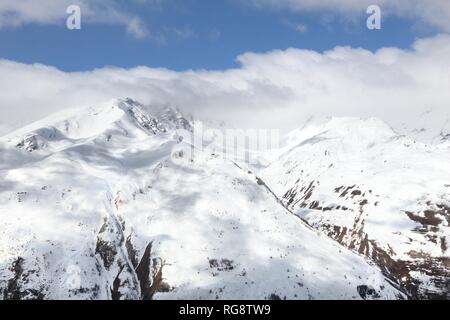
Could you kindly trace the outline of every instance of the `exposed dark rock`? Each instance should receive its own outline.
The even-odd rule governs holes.
[[[35,271],[30,271],[26,272],[24,269],[24,260],[22,257],[18,257],[13,263],[10,270],[14,274],[13,278],[9,279],[7,282],[7,286],[3,293],[3,300],[19,300],[26,299],[39,300],[43,300],[45,297],[43,288],[36,289],[34,288],[29,288],[25,289],[21,286],[27,283],[29,275]]]
[[[357,289],[358,293],[362,299],[366,300],[367,299],[379,299],[380,297],[379,293],[374,289],[373,288],[366,285],[361,285],[357,287]]]
[[[104,267],[108,270],[109,270],[114,262],[117,252],[116,247],[112,244],[99,238],[97,241],[95,253],[100,255],[101,258],[103,262]]]
[[[219,260],[215,259],[209,259],[209,262],[210,268],[215,269],[216,269],[219,271],[230,271],[234,269],[233,261],[228,259],[223,259]]]
[[[282,300],[280,296],[274,293],[273,293],[269,295],[268,300]]]
[[[141,259],[136,269],[136,273],[139,280],[141,293],[143,295],[148,289],[151,285],[150,273],[151,269],[151,255],[152,247],[153,243],[152,242],[147,245],[147,246]]]
[[[122,266],[119,271],[116,277],[113,282],[113,286],[111,290],[111,299],[114,300],[120,300],[122,296],[121,291],[120,293],[121,283],[120,276],[124,268],[124,266]]]
[[[408,211],[405,212],[408,216],[410,219],[423,225],[424,226],[438,226],[442,221],[441,219],[437,217],[437,211],[427,210],[425,211],[424,212],[424,217],[418,215]]]
[[[351,192],[352,197],[357,196],[363,195],[361,194],[363,193],[359,190],[355,190]]]
[[[137,268],[138,266],[138,262],[137,253],[132,243],[131,239],[131,235],[129,236],[128,236],[125,244],[127,251],[128,257],[132,264],[134,268]]]
[[[160,292],[166,292],[171,290],[171,289],[167,284],[163,282],[163,270],[164,264],[161,260],[161,262],[159,266],[155,259],[153,259],[153,275],[152,282],[151,286],[146,289],[142,294],[142,299],[145,300],[152,300],[155,293]]]
[[[10,270],[14,273],[14,277],[8,281],[7,289],[5,290],[4,295],[4,300],[19,300],[23,297],[23,293],[20,290],[19,281],[23,273],[23,264],[24,260],[22,257],[18,257],[13,263],[11,268]]]

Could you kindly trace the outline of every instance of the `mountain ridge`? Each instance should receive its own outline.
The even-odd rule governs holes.
[[[429,145],[396,133],[387,126],[369,126],[367,120],[358,120],[355,125],[364,130],[362,135],[355,129],[350,130],[328,123],[308,135],[311,130],[305,127],[306,134],[297,133],[293,143],[261,174],[288,208],[311,225],[348,247],[368,256],[406,288],[413,298],[448,298],[450,290],[450,264],[448,248],[450,217],[448,191],[450,173],[445,165],[450,159],[450,150],[442,145]]]
[[[194,146],[178,137],[177,130],[193,130],[193,124],[174,109],[154,110],[130,99],[121,99],[68,116],[63,114],[49,118],[0,139],[2,162],[0,172],[4,178],[0,186],[0,217],[5,223],[0,230],[0,252],[4,258],[0,261],[0,298],[9,299],[43,298],[48,299],[234,299],[238,298],[255,299],[285,298],[290,299],[404,299],[409,297],[396,283],[401,281],[366,257],[365,252],[350,247],[293,208],[270,175],[271,166],[260,172],[225,159],[197,148],[194,159],[188,156]],[[390,128],[373,119],[359,125],[361,132],[371,122],[374,130],[354,136],[355,128],[343,128],[342,123],[355,123],[351,118],[334,120],[339,132],[348,135],[347,145],[357,144],[364,140],[364,148],[370,146],[373,133],[383,127],[383,142],[397,143],[388,132]],[[307,143],[296,147],[318,146],[333,139],[322,139],[313,144]],[[322,138],[336,138],[336,133],[321,130]],[[29,136],[37,137],[35,142],[25,142]],[[319,164],[324,161],[316,154]]]

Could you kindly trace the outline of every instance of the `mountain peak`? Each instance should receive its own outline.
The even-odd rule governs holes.
[[[87,107],[83,107],[62,111],[7,135],[2,139],[22,149],[31,152],[41,149],[45,149],[53,145],[59,148],[64,145],[70,144],[83,139],[94,139],[104,137],[110,138],[114,135],[120,135],[128,137],[134,137],[159,134],[179,129],[192,129],[189,121],[185,119],[179,110],[171,107],[162,108],[146,106],[131,98],[109,100],[105,103]]]

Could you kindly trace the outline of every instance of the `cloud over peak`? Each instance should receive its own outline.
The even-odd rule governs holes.
[[[440,35],[435,37],[418,40],[411,49],[383,48],[375,52],[348,47],[337,47],[324,53],[301,49],[277,50],[263,54],[246,53],[238,57],[241,67],[222,71],[209,71],[205,70],[178,72],[165,69],[148,68],[144,66],[128,69],[110,67],[83,72],[67,73],[50,66],[22,64],[6,60],[0,60],[0,86],[3,92],[0,96],[0,118],[9,129],[17,128],[61,109],[100,103],[117,97],[132,97],[144,103],[177,105],[181,110],[198,118],[225,121],[236,126],[247,127],[294,129],[299,126],[305,118],[312,116],[335,116],[378,117],[391,124],[407,122],[414,116],[432,108],[439,114],[449,113],[450,99],[450,35]]]

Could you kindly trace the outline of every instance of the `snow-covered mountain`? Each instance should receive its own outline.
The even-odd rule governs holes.
[[[430,144],[434,145],[445,144],[448,146],[450,142],[450,110],[443,111],[430,108],[420,113],[416,116],[412,116],[410,121],[397,124],[395,126],[401,134],[405,135],[425,144]]]
[[[377,266],[364,256],[346,248],[323,233],[313,229],[285,208],[266,183],[254,173],[217,155],[197,150],[194,158],[187,156],[193,147],[180,138],[179,130],[192,130],[191,123],[174,109],[154,110],[129,99],[110,102],[103,105],[61,113],[33,124],[0,139],[0,299],[181,299],[404,299],[408,296]],[[422,221],[420,208],[427,206],[428,197],[422,202],[407,208],[413,220]],[[436,225],[439,242],[446,227],[440,222],[441,213],[429,217]],[[284,188],[291,188],[291,176],[283,173],[279,178],[287,183],[276,187],[277,193],[284,194]],[[422,247],[419,241],[430,233],[416,234],[418,255]],[[312,165],[322,171],[325,159],[316,164],[308,162],[305,171]],[[423,248],[437,254],[427,240]],[[348,186],[350,182],[338,179],[338,185]],[[375,197],[382,191],[374,188],[371,194]],[[311,180],[309,176],[298,175],[297,179]],[[392,144],[402,145],[402,140],[392,140]],[[444,203],[435,199],[432,205]]]
[[[336,118],[321,124],[311,124],[290,134],[278,156],[261,175],[266,182],[289,209],[313,227],[324,232],[343,245],[368,257],[406,289],[411,297],[424,299],[439,298],[450,298],[450,149],[444,139],[436,141],[433,134],[427,137],[428,141],[434,140],[434,144],[420,142],[414,138],[398,134],[381,120],[373,119]],[[427,133],[431,131],[423,129],[416,132]]]

